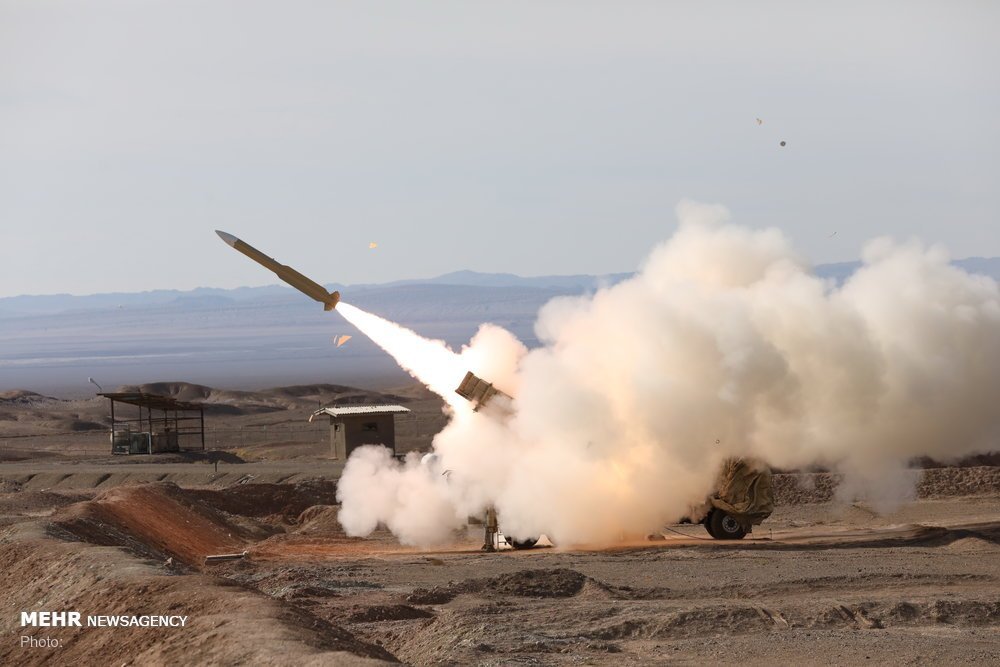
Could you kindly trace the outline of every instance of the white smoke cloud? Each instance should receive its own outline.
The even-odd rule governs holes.
[[[363,446],[353,451],[338,485],[338,496],[344,499],[338,518],[350,535],[368,535],[382,522],[405,544],[431,544],[446,542],[455,530],[465,522],[466,516],[456,514],[455,505],[449,500],[446,477],[420,465],[417,454],[411,455],[403,465],[398,464],[387,448],[380,446]]]
[[[515,396],[512,418],[480,413],[453,399],[458,380],[433,383],[423,377],[411,355],[394,342],[372,337],[454,405],[451,423],[433,440],[442,468],[453,472],[430,483],[427,470],[414,461],[402,466],[370,453],[353,455],[341,480],[342,520],[350,534],[364,534],[384,523],[405,543],[423,545],[445,540],[461,518],[495,504],[505,533],[520,538],[545,533],[561,543],[610,542],[627,535],[642,535],[680,517],[709,493],[723,457],[755,456],[778,468],[833,465],[849,475],[842,493],[862,495],[879,506],[906,496],[902,472],[910,458],[923,455],[946,459],[996,449],[1000,440],[1000,290],[995,280],[955,269],[943,249],[879,238],[865,246],[862,266],[842,287],[816,277],[778,229],[752,230],[731,225],[724,207],[685,203],[677,207],[681,227],[671,239],[653,250],[637,277],[587,296],[555,299],[540,310],[536,329],[543,346],[530,352],[502,328],[486,325],[460,356],[446,351],[451,376],[469,368]]]

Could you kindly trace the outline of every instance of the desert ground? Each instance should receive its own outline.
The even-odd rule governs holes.
[[[413,410],[398,422],[400,450],[423,450],[444,422],[439,401],[418,386],[379,394],[331,384],[238,393],[182,383],[160,383],[143,389],[207,403],[208,451],[150,456],[109,456],[106,401],[98,398],[63,400],[23,391],[0,394],[0,615],[2,664],[353,664],[393,662],[412,664],[874,664],[999,664],[1000,656],[1000,469],[990,457],[961,466],[914,469],[917,498],[884,515],[865,504],[836,500],[837,476],[822,472],[776,474],[777,511],[742,542],[716,542],[698,525],[667,526],[652,536],[624,536],[616,546],[552,546],[543,540],[535,550],[482,553],[481,527],[472,525],[442,549],[406,548],[382,530],[367,538],[346,537],[337,521],[336,482],[343,465],[330,459],[326,425],[306,421],[316,406],[338,402],[400,402]],[[85,614],[180,614],[190,617],[185,628],[21,628],[20,611],[78,610]],[[22,648],[20,636],[57,638],[59,648]],[[246,552],[239,560],[206,563],[206,555]]]

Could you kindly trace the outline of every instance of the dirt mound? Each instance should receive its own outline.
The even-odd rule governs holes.
[[[5,479],[0,479],[0,494],[15,493],[21,491],[23,485],[16,481]]]
[[[759,632],[773,628],[775,623],[765,612],[754,607],[727,605],[664,613],[655,618],[637,618],[620,621],[585,632],[582,636],[600,640],[649,639],[672,639],[717,633],[723,628],[727,634]]]
[[[927,539],[923,543],[935,546],[947,546],[952,547],[957,543],[963,543],[969,545],[974,543],[989,544],[1000,546],[1000,524],[993,522],[988,523],[967,525],[960,528],[947,528],[935,527],[934,532],[929,534]]]
[[[293,407],[285,400],[275,400],[275,397],[250,391],[241,391],[230,389],[219,389],[189,382],[152,382],[140,385],[120,387],[118,391],[135,392],[164,396],[192,403],[200,403],[204,405],[206,414],[227,415],[259,414],[265,412],[275,412]]]
[[[334,590],[321,586],[312,585],[308,583],[294,583],[287,586],[282,590],[274,593],[274,597],[279,599],[292,601],[299,600],[312,600],[318,598],[339,597],[342,595]]]
[[[252,520],[259,519],[281,523],[292,522],[317,501],[332,502],[337,492],[337,485],[324,479],[296,484],[240,484],[223,489],[183,489],[169,482],[113,488],[90,501],[62,509],[55,517],[57,525],[84,541],[109,546],[121,546],[150,558],[175,557],[190,565],[201,566],[206,555],[244,550],[250,543],[273,535],[277,529]]]
[[[437,605],[450,603],[458,594],[469,593],[484,594],[504,598],[511,596],[533,598],[566,598],[578,595],[588,582],[607,592],[612,588],[594,580],[574,570],[563,568],[554,569],[527,569],[494,577],[471,579],[441,587],[425,588],[416,588],[405,598],[408,603],[418,605]]]
[[[144,393],[170,397],[178,400],[192,402],[200,402],[206,400],[214,390],[207,386],[193,383],[178,381],[161,381],[136,385],[125,385],[120,387],[115,391],[123,393]]]
[[[48,514],[54,509],[74,504],[88,499],[91,494],[87,492],[61,492],[57,493],[48,491],[22,491],[0,496],[0,514],[9,515],[43,515]]]
[[[280,411],[295,407],[286,400],[264,393],[245,391],[218,389],[203,385],[185,382],[155,382],[139,385],[120,386],[119,391],[126,392],[139,392],[165,396],[178,400],[203,404],[207,414],[224,415],[236,415],[253,414]]]
[[[0,407],[32,407],[61,402],[58,398],[46,396],[27,390],[12,390],[10,391],[0,392]]]
[[[945,549],[952,552],[965,553],[971,552],[976,553],[983,553],[996,554],[998,542],[978,535],[974,536],[964,537],[955,540],[944,546]]]
[[[382,589],[384,584],[366,579],[372,570],[367,566],[326,564],[321,567],[285,565],[272,569],[254,569],[254,562],[239,561],[230,565],[224,574],[227,578],[244,586],[281,599],[322,598],[336,598],[350,596]]]
[[[409,397],[388,393],[384,393],[347,386],[328,384],[312,384],[270,388],[258,393],[271,396],[284,398],[300,407],[312,407],[319,403],[326,405],[338,404],[343,405],[363,404],[404,403],[409,401]]]
[[[437,587],[432,589],[420,588],[416,588],[405,600],[411,604],[424,605],[434,605],[445,604],[452,601],[456,597],[457,593],[447,588],[441,588]]]
[[[308,509],[318,505],[331,505],[336,502],[336,482],[327,480],[313,480],[294,484],[238,484],[222,489],[191,489],[186,491],[188,496],[229,514],[247,517],[275,519],[291,523],[296,521]]]
[[[869,629],[911,625],[928,625],[941,624],[957,626],[983,626],[1000,624],[1000,600],[973,600],[936,599],[919,601],[903,601],[892,603],[872,601],[849,605],[837,605],[807,620],[806,627],[860,627]]]
[[[76,504],[59,511],[54,517],[54,524],[83,541],[106,546],[121,546],[147,557],[163,559],[171,555],[190,565],[201,566],[206,555],[243,550],[252,540],[262,538],[262,534],[230,520],[212,506],[193,497],[172,483],[157,483],[148,485],[114,488],[89,501]]]
[[[187,564],[201,567],[206,555],[240,551],[281,531],[274,523],[293,523],[318,501],[333,502],[336,491],[336,483],[324,479],[296,484],[244,484],[221,489],[182,489],[171,483],[157,483],[141,486],[116,487],[89,501],[64,508],[55,515],[55,524],[81,540],[100,545],[125,547],[146,557],[162,559],[172,556]],[[321,509],[311,512],[326,522],[335,522],[336,514]]]
[[[536,598],[560,598],[576,596],[581,590],[589,578],[579,572],[564,568],[553,569],[528,569],[491,578],[468,580],[454,587],[455,592],[488,592],[501,596],[512,596]]]
[[[376,622],[406,620],[430,618],[434,615],[429,612],[408,605],[397,604],[393,605],[377,605],[366,607],[352,613],[349,617],[350,622]]]
[[[0,632],[9,637],[24,634],[57,639],[62,646],[27,650],[14,641],[0,643],[0,664],[15,665],[71,664],[156,665],[204,664],[223,665],[294,665],[369,664],[364,658],[396,663],[395,657],[380,646],[359,640],[350,632],[304,610],[200,574],[177,575],[117,551],[57,541],[28,525],[9,530],[0,542],[0,586],[9,609],[70,609],[92,614],[111,615],[177,614],[187,616],[184,628],[20,628],[18,615],[13,612],[0,616]]]
[[[320,383],[316,384],[296,385],[267,388],[260,393],[267,393],[297,398],[312,398],[316,396],[327,394],[340,394],[349,392],[358,391],[355,387],[325,383]]]
[[[988,601],[964,600],[951,600],[943,599],[918,609],[929,618],[938,623],[973,625],[993,625],[1000,622],[1000,600]]]
[[[390,388],[386,390],[386,395],[394,396],[403,401],[437,400],[437,395],[421,383],[414,383],[400,387]]]
[[[491,580],[487,580],[487,585],[501,595],[511,595],[523,597],[572,597],[580,592],[587,580],[586,576],[574,570],[562,568],[555,569],[525,570],[507,575],[502,575]]]
[[[478,578],[429,589],[416,587],[406,599],[407,603],[419,605],[432,605],[445,604],[453,600],[458,594],[469,593],[486,594],[503,598],[511,596],[534,598],[566,598],[575,596],[580,593],[588,581],[604,589],[609,588],[576,571],[564,568],[553,569],[527,569],[490,578]]]
[[[305,534],[319,534],[338,537],[346,535],[338,519],[339,507],[332,505],[315,505],[302,512],[297,520],[298,527],[295,532]]]
[[[291,409],[312,408],[319,404],[367,404],[393,402],[404,402],[410,399],[403,396],[389,395],[342,385],[324,384],[301,385],[271,388],[258,391],[226,390],[188,382],[169,381],[119,387],[119,391],[148,393],[171,397],[182,401],[204,403],[208,413],[239,415]]]

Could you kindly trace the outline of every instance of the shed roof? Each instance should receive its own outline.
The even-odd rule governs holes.
[[[171,397],[140,392],[106,392],[97,394],[111,400],[146,408],[170,411],[174,410],[183,411],[199,411],[203,409],[203,404],[177,400]]]
[[[334,406],[323,408],[314,412],[313,416],[325,414],[333,417],[378,414],[390,414],[409,413],[409,409],[399,405],[353,405],[349,406]]]

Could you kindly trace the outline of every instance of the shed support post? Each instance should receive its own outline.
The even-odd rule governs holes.
[[[115,411],[114,409],[115,403],[114,399],[110,399],[111,409],[111,445],[112,453],[114,453],[114,445],[115,423]]]

